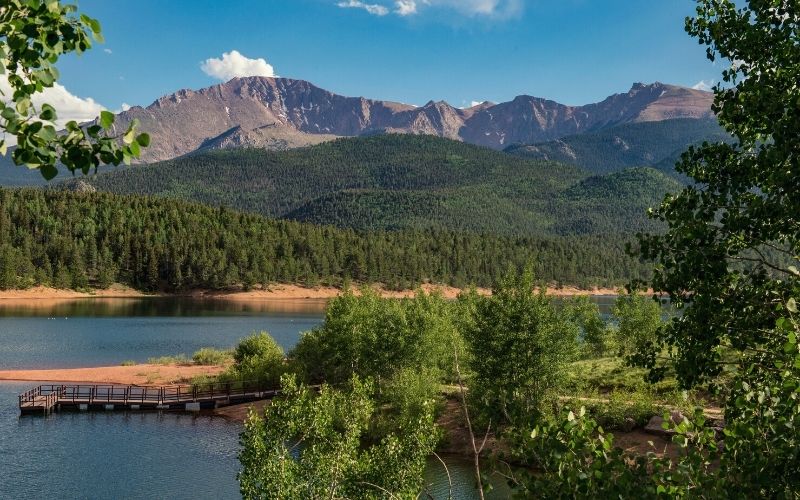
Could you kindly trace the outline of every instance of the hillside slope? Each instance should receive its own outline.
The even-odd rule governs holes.
[[[724,131],[715,120],[676,119],[663,121],[626,124],[595,132],[569,136],[557,140],[529,145],[514,145],[504,150],[510,154],[528,158],[561,162],[578,165],[596,174],[603,174],[620,170],[629,167],[665,165],[672,166],[672,160],[689,146],[705,141],[716,142],[731,140],[731,136]]]
[[[268,219],[260,216],[175,200],[138,196],[120,196],[103,193],[79,193],[34,189],[16,190],[0,189],[0,289],[19,289],[40,285],[64,288],[106,287],[117,281],[144,290],[225,289],[284,283],[341,285],[346,280],[385,284],[391,287],[405,289],[427,282],[464,286],[471,284],[491,287],[504,272],[534,263],[538,279],[582,286],[614,286],[645,275],[647,268],[624,254],[624,239],[591,236],[534,238],[509,238],[438,231],[355,232],[331,227]]]
[[[384,135],[364,138],[346,139],[291,151],[235,150],[198,154],[148,166],[123,169],[91,178],[90,183],[100,190],[126,194],[151,194],[188,199],[211,205],[223,205],[264,215],[359,229],[442,229],[516,235],[599,234],[656,227],[645,217],[645,209],[660,202],[666,192],[677,189],[676,183],[663,175],[639,176],[630,183],[618,186],[619,177],[606,178],[612,192],[586,191],[576,195],[575,187],[592,175],[580,167],[522,158],[458,142],[426,136]],[[614,204],[616,210],[587,210],[587,208]]]

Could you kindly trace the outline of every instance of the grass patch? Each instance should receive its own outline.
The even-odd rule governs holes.
[[[628,367],[620,357],[605,357],[577,361],[573,363],[568,370],[568,379],[566,388],[569,393],[576,394],[610,393],[618,390],[634,392],[646,390],[656,395],[664,395],[674,393],[677,389],[677,383],[674,376],[669,375],[663,380],[655,384],[649,384],[644,380],[646,369]]]
[[[148,359],[147,363],[153,365],[185,365],[193,363],[185,354],[179,354],[175,356],[170,356],[152,357]]]
[[[130,360],[126,360],[121,363],[121,366],[135,366],[137,365],[136,361]]]
[[[233,359],[233,353],[229,350],[222,350],[211,348],[202,348],[194,353],[192,357],[193,362],[198,365],[209,366],[216,366],[230,363]]]
[[[652,416],[662,414],[666,408],[663,404],[659,403],[653,395],[645,391],[632,391],[619,390],[611,393],[605,399],[577,398],[567,401],[570,407],[584,407],[604,429],[629,431],[634,428],[646,425]]]

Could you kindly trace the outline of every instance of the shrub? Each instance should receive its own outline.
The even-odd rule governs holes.
[[[202,348],[193,354],[192,359],[195,364],[206,366],[214,366],[223,365],[229,362],[232,358],[232,353],[228,350],[222,350],[211,348]]]
[[[360,296],[348,292],[330,302],[324,323],[314,330],[303,335],[291,355],[308,381],[338,383],[346,382],[354,374],[364,378],[372,378],[379,384],[390,379],[399,371],[408,368],[417,370],[432,369],[447,375],[452,370],[454,351],[462,349],[462,341],[454,319],[455,306],[438,295],[421,292],[411,299],[383,299],[372,290],[365,288]]]
[[[619,295],[613,309],[613,314],[617,321],[616,340],[621,355],[631,358],[639,353],[651,351],[655,343],[658,329],[663,324],[661,307],[659,303],[647,296],[636,294]]]
[[[601,357],[611,350],[615,345],[614,333],[600,314],[599,306],[590,300],[588,296],[577,297],[564,299],[563,308],[564,314],[581,329],[581,338],[584,355],[595,357]]]
[[[241,364],[250,358],[263,357],[278,357],[283,358],[283,350],[277,342],[265,331],[261,331],[259,334],[254,333],[250,336],[242,340],[235,348],[233,354],[233,358],[236,364]]]
[[[575,358],[579,329],[543,292],[534,293],[533,271],[527,270],[522,276],[508,275],[492,296],[478,299],[474,309],[474,322],[467,329],[465,334],[471,357],[470,367],[473,374],[469,384],[471,393],[476,394],[471,399],[481,417],[496,423],[526,423],[542,414],[551,412],[566,379],[566,366]]]
[[[220,379],[235,380],[247,380],[258,381],[265,385],[277,386],[281,376],[286,370],[284,351],[276,341],[266,332],[254,334],[242,340],[235,349],[233,354],[234,364]]]

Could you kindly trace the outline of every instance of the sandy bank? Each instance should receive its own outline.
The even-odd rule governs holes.
[[[226,368],[221,366],[171,365],[162,365],[140,364],[141,365],[64,369],[28,370],[0,370],[0,380],[15,381],[39,381],[69,383],[94,384],[153,385],[167,385],[185,381],[199,375],[217,375]]]
[[[51,305],[55,302],[94,298],[108,299],[113,298],[138,298],[154,296],[164,296],[208,298],[236,301],[319,299],[328,299],[336,297],[343,293],[342,289],[334,287],[305,287],[297,285],[280,284],[261,289],[245,291],[220,291],[196,290],[178,294],[147,294],[122,285],[115,285],[107,289],[98,289],[86,292],[39,287],[22,290],[0,290],[0,299],[3,304],[28,303],[32,300],[47,300]],[[597,288],[585,290],[573,287],[547,288],[547,295],[565,297],[583,295],[616,295],[619,290],[612,288]],[[464,289],[452,287],[426,284],[420,287],[423,291],[430,292],[437,291],[447,298],[456,298]],[[399,298],[413,297],[417,290],[393,291],[377,285],[372,287],[384,297]],[[485,295],[491,294],[491,290],[479,287],[478,293]],[[357,288],[353,288],[355,293],[359,293]]]
[[[12,302],[16,300],[21,300],[28,301],[32,299],[63,300],[69,300],[89,298],[138,298],[148,296],[144,293],[123,285],[116,284],[106,289],[94,289],[90,292],[86,292],[71,290],[58,289],[40,286],[21,290],[0,290],[0,300]]]

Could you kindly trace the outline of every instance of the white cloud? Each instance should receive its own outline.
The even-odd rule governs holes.
[[[61,84],[55,83],[53,87],[45,88],[43,92],[34,94],[31,99],[32,103],[37,110],[41,109],[42,104],[47,103],[54,107],[57,113],[56,128],[63,128],[68,121],[74,120],[80,123],[95,119],[105,107],[90,98],[83,98],[76,96],[70,92]],[[0,98],[5,103],[11,102],[12,89],[4,75],[0,80]],[[15,143],[12,137],[6,135],[6,142],[10,144]]]
[[[474,107],[479,105],[483,103],[482,101],[471,101],[470,107]]]
[[[417,13],[417,5],[415,0],[397,0],[395,3],[395,13],[401,16],[405,16],[412,15]]]
[[[124,102],[121,105],[121,111],[126,111],[130,109],[131,107],[132,106]]]
[[[391,12],[399,16],[405,17],[419,14],[428,9],[437,8],[441,9],[454,10],[463,15],[473,17],[506,18],[519,13],[524,5],[524,0],[392,0],[380,0],[380,3],[366,3],[359,0],[338,1],[337,6],[343,8],[356,8],[363,9],[374,15],[385,16]]]
[[[42,104],[47,103],[56,109],[58,119],[56,123],[62,127],[66,122],[74,120],[80,123],[96,118],[105,107],[90,98],[83,98],[76,96],[70,92],[61,84],[55,83],[53,87],[45,88],[43,92],[34,94],[31,100],[36,109],[40,109]],[[6,103],[11,102],[12,89],[4,76],[0,81],[0,90],[3,94],[0,98]]]
[[[113,52],[112,50],[108,48],[104,48],[103,51],[107,54],[112,54]]]
[[[358,0],[350,0],[348,1],[342,1],[336,4],[339,8],[353,8],[362,9],[366,11],[371,14],[379,16],[384,16],[389,13],[389,9],[383,5],[375,4],[369,4],[362,2]]]
[[[270,77],[276,76],[273,68],[264,58],[252,59],[244,56],[235,49],[230,52],[224,53],[221,58],[210,58],[201,64],[201,68],[203,72],[212,77],[223,81],[227,81],[235,77],[259,76]]]
[[[714,79],[711,80],[702,80],[693,86],[692,85],[692,89],[704,91],[712,91],[713,87],[716,83]]]
[[[453,8],[467,15],[472,16],[504,17],[516,14],[520,12],[523,6],[522,0],[422,0],[426,5]]]

